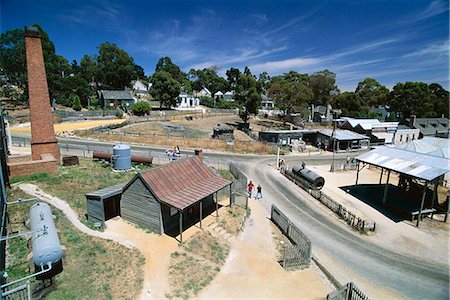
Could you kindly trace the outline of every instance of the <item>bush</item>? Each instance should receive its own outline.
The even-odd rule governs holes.
[[[116,112],[115,116],[120,119],[124,118],[123,117],[123,113],[124,114],[122,110],[120,109],[119,108]]]
[[[131,107],[131,111],[132,111],[134,115],[142,116],[148,113],[151,109],[150,103],[146,101],[141,101],[139,102],[138,102]]]
[[[214,102],[212,98],[211,97],[203,96],[201,97],[200,98],[200,105],[203,105],[208,107],[212,107],[214,106]]]
[[[72,97],[72,108],[76,111],[80,111],[82,108],[79,96],[75,95],[73,96]]]
[[[94,98],[94,97],[90,99],[90,107],[91,109],[95,109],[99,107],[100,107],[100,100],[98,98]]]

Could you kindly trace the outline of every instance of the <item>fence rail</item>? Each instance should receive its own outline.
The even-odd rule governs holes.
[[[369,299],[353,282],[349,282],[344,286],[342,288],[338,289],[327,295],[327,300],[369,300]]]
[[[345,207],[323,192],[322,191],[313,189],[311,185],[307,181],[297,177],[298,176],[293,176],[292,172],[283,167],[280,172],[285,175],[288,179],[292,181],[306,191],[312,196],[338,215],[340,217],[345,220],[348,225],[357,230],[361,232],[375,231],[376,227],[376,223],[367,221],[362,218],[357,216]]]
[[[243,208],[248,209],[248,196],[246,192],[247,188],[247,184],[248,180],[245,174],[240,170],[238,168],[234,163],[229,163],[229,169],[232,174],[235,178],[231,186],[232,190],[232,195],[231,203],[238,206]]]
[[[309,267],[311,259],[311,250],[312,246],[310,241],[308,237],[295,225],[290,221],[288,217],[283,214],[275,205],[272,205],[271,212],[271,218],[274,223],[277,224],[284,234],[292,241],[293,245],[288,245],[285,249],[283,257],[282,266],[285,268],[304,268]]]
[[[18,299],[23,300],[32,300],[30,283],[28,280],[25,284],[17,285],[11,287],[5,288],[5,290],[0,291],[0,299],[9,300],[14,300]]]

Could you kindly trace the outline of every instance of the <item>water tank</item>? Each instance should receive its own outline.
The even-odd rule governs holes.
[[[131,168],[131,153],[130,146],[125,144],[118,144],[113,147],[113,152],[114,164],[113,168],[116,170],[127,170]]]
[[[61,261],[63,254],[61,246],[53,220],[51,210],[49,205],[42,202],[40,202],[33,205],[30,209],[30,223],[32,232],[32,248],[34,265],[38,266],[45,265],[49,262],[56,264]]]
[[[324,186],[325,182],[324,178],[319,175],[311,170],[310,170],[299,165],[294,165],[292,168],[292,172],[296,175],[308,181],[314,188],[319,190]]]

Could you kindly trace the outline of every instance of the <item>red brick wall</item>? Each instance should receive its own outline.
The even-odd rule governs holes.
[[[46,153],[51,153],[56,159],[58,163],[61,160],[54,131],[53,124],[53,119],[51,109],[44,61],[40,36],[35,36],[25,35],[28,87],[30,110],[31,131],[32,135],[31,139],[32,151],[32,156],[33,160],[40,160],[41,154]]]
[[[32,160],[34,161],[16,162],[12,162],[8,163],[8,167],[10,172],[10,176],[13,177],[29,175],[34,173],[41,172],[54,173],[57,169],[57,162],[54,160]]]

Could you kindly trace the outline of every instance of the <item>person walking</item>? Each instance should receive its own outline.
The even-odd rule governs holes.
[[[248,197],[251,198],[252,196],[252,192],[254,185],[252,181],[250,181],[247,187],[248,189]]]
[[[256,199],[261,199],[262,197],[262,189],[260,185],[258,185],[257,188],[257,192],[255,198]]]

